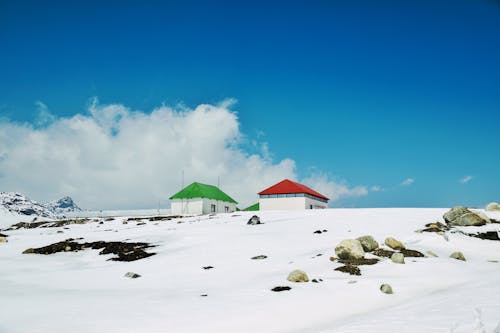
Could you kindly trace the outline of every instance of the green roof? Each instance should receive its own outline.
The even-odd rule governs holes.
[[[244,211],[256,211],[260,210],[260,206],[259,203],[256,203],[244,209]]]
[[[215,186],[194,182],[183,189],[177,193],[170,197],[170,199],[183,199],[200,198],[204,198],[233,203],[237,204],[237,202],[225,193]]]

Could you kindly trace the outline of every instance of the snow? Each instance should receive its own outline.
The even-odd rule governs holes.
[[[56,228],[21,229],[8,232],[8,243],[0,243],[0,290],[2,309],[0,313],[0,332],[167,332],[377,332],[381,331],[430,332],[473,332],[482,324],[487,332],[493,332],[500,320],[500,264],[488,260],[500,260],[500,242],[473,238],[457,233],[447,233],[448,239],[435,233],[415,233],[426,224],[439,220],[447,209],[409,209],[330,209],[324,210],[243,212],[151,222],[141,225],[131,221],[123,225],[124,216],[103,224],[93,223]],[[332,270],[340,265],[330,261],[335,245],[344,239],[357,237],[372,234],[381,244],[388,235],[400,239],[410,249],[435,252],[439,258],[406,258],[406,265],[397,265],[386,259],[372,266],[360,266],[362,276],[353,276]],[[45,255],[21,254],[26,248],[44,246],[69,238],[83,237],[86,242],[102,240],[143,241],[157,245],[152,251],[158,255],[132,262],[115,262],[93,250]],[[294,268],[304,270],[311,279],[324,279],[319,283],[292,283],[285,279]],[[381,283],[389,283],[395,292],[392,296],[379,292]],[[255,213],[260,216],[263,225],[246,225],[247,220]],[[464,262],[447,257],[454,251],[461,251],[468,260]],[[492,224],[464,230],[500,230],[500,225]],[[276,286],[291,286],[293,290],[276,293],[269,290]],[[130,279],[123,276],[129,271],[141,274],[140,278]],[[249,258],[260,254],[268,255],[267,259],[253,261]],[[485,212],[490,218],[500,219],[500,212]],[[327,233],[313,234],[318,230],[328,229]],[[476,309],[481,312],[481,320],[477,318]],[[215,269],[203,270],[204,265]]]

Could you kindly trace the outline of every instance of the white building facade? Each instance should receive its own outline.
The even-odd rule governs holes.
[[[218,213],[231,213],[236,211],[236,204],[231,202],[218,201],[213,199],[203,198],[193,198],[189,199],[175,199],[171,200],[171,215],[200,215]]]
[[[323,209],[328,207],[328,198],[304,185],[286,179],[286,180],[274,185],[259,193],[259,210],[294,210],[317,209]]]

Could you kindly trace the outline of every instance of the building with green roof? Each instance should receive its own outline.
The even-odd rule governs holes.
[[[171,213],[175,215],[197,215],[215,213],[230,213],[235,211],[237,203],[234,199],[215,186],[194,182],[170,197],[171,203]]]

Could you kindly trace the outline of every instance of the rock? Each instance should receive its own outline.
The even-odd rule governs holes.
[[[499,235],[497,231],[486,231],[488,232],[473,234],[468,234],[469,236],[479,238],[485,240],[491,240],[500,241],[500,239]]]
[[[352,239],[348,239],[340,242],[335,249],[335,252],[338,258],[346,260],[351,259],[359,259],[364,258],[365,253],[361,244],[359,240]]]
[[[404,244],[396,239],[392,237],[389,237],[385,239],[385,245],[395,250],[400,250],[405,248]]]
[[[377,241],[371,236],[370,235],[366,235],[358,238],[357,239],[361,244],[365,252],[371,252],[379,247],[379,245]]]
[[[35,250],[33,248],[30,248],[26,249],[26,250],[21,253],[23,254],[31,254],[35,253]]]
[[[127,272],[124,276],[128,278],[132,278],[133,279],[141,277],[141,275],[133,272]]]
[[[463,254],[462,253],[457,251],[458,252],[454,252],[450,255],[450,259],[451,258],[459,260],[466,261],[466,260]]]
[[[316,234],[320,234],[323,232],[321,230],[317,230],[312,233]]]
[[[373,265],[377,263],[378,263],[379,259],[373,258],[363,258],[359,259],[354,259],[340,260],[338,261],[346,265],[352,265],[356,266],[363,265]]]
[[[404,257],[405,256],[401,253],[393,253],[391,257],[392,262],[399,264],[405,264]]]
[[[454,207],[444,214],[443,217],[447,224],[454,226],[478,226],[483,225],[488,222],[475,213],[462,206],[458,206]]]
[[[293,282],[299,282],[297,283],[304,282],[308,282],[309,280],[308,276],[307,275],[304,271],[299,270],[295,270],[291,272],[290,272],[287,278],[288,281]]]
[[[427,253],[426,254],[430,257],[438,257],[438,255],[433,252],[434,251],[429,250],[425,252]]]
[[[405,249],[401,249],[400,251],[404,256],[405,257],[425,257],[423,253],[420,252],[415,250]]]
[[[500,211],[500,204],[499,204],[495,202],[492,202],[487,205],[485,210],[488,211]]]
[[[71,245],[70,247],[69,245],[65,247],[64,251],[66,251],[67,252],[72,250]]]
[[[382,249],[377,249],[373,251],[373,254],[379,257],[383,257],[390,258],[394,252],[394,251]]]
[[[7,243],[8,241],[6,237],[4,237],[0,236],[0,243]]]
[[[257,215],[253,215],[248,221],[247,224],[249,225],[253,225],[262,224],[259,217]]]
[[[359,267],[350,265],[344,265],[346,266],[341,266],[334,269],[336,271],[338,271],[350,274],[351,275],[361,275],[361,271],[360,271]]]
[[[202,268],[205,270],[209,270],[215,268],[212,266],[203,266]]]
[[[267,259],[266,258],[268,257],[265,255],[259,255],[254,257],[250,258],[253,260]]]
[[[287,291],[292,289],[291,287],[287,286],[278,286],[271,289],[271,290],[275,292]]]
[[[491,220],[490,219],[484,212],[480,211],[473,211],[473,213],[475,213],[477,215],[487,223],[487,224],[491,223]]]
[[[316,279],[312,279],[311,282],[315,283],[319,283],[320,282]]]
[[[393,294],[393,292],[392,287],[388,284],[382,284],[380,287],[380,289],[383,293],[388,294]]]
[[[0,237],[4,237],[7,238],[8,236],[8,235],[1,233],[0,232]]]

